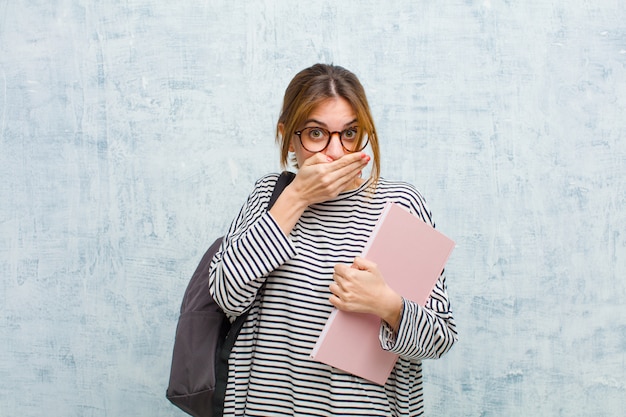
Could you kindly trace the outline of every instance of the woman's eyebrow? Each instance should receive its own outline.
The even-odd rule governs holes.
[[[310,123],[314,123],[321,126],[326,127],[327,127],[327,123],[326,125],[325,123],[315,119],[308,119],[304,121],[304,123],[305,125]],[[346,127],[353,124],[357,122],[358,121],[356,118],[351,121],[343,125]]]

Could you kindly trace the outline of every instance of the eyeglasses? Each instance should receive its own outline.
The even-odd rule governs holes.
[[[345,151],[350,153],[362,151],[368,145],[369,137],[365,141],[360,147],[361,136],[357,127],[348,128],[342,131],[337,131],[331,132],[323,127],[307,127],[299,131],[294,132],[299,138],[303,148],[310,152],[322,152],[327,148],[333,135],[339,134],[340,141]]]

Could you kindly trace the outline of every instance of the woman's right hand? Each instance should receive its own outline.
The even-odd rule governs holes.
[[[370,157],[366,153],[358,152],[347,154],[335,160],[321,153],[314,154],[306,160],[299,169],[294,179],[281,194],[269,212],[284,233],[288,235],[306,208],[310,205],[330,200],[344,191],[356,188],[361,184],[361,172],[370,161]]]
[[[366,153],[358,152],[345,155],[335,160],[321,153],[315,154],[307,159],[304,164],[300,167],[294,180],[290,185],[307,206],[332,199],[342,192],[356,188],[362,183],[361,174],[363,169],[371,159]]]

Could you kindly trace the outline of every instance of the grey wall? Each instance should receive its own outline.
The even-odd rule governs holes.
[[[626,392],[626,215],[626,8],[623,1],[599,0],[396,2],[321,0],[317,2],[257,1],[0,1],[0,414],[6,416],[182,416],[164,397],[177,313],[186,283],[207,244],[225,229],[259,176],[280,169],[273,139],[274,125],[286,84],[297,71],[318,61],[343,65],[357,73],[367,89],[382,142],[382,176],[413,182],[427,197],[440,229],[459,243],[449,263],[449,289],[462,338],[445,359],[425,363],[427,415],[448,416],[624,416]]]

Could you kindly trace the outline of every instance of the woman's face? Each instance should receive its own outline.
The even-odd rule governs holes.
[[[315,107],[303,125],[298,127],[299,131],[308,127],[320,127],[332,132],[341,132],[349,128],[356,126],[357,120],[356,114],[348,101],[340,97],[334,97],[325,100]],[[320,152],[334,160],[336,160],[348,153],[342,145],[339,134],[335,133],[331,138],[330,142],[326,148]],[[304,148],[298,136],[293,134],[290,144],[289,151],[295,153],[298,166],[302,166],[305,160],[315,154],[315,152],[311,152]]]

